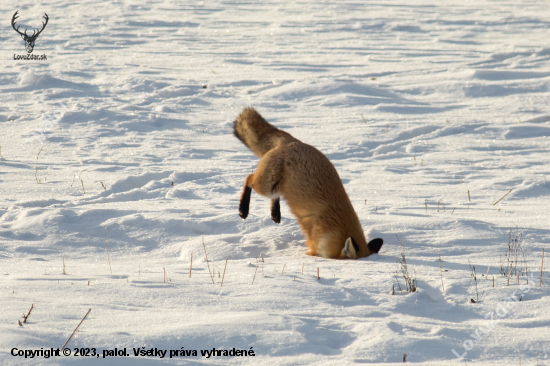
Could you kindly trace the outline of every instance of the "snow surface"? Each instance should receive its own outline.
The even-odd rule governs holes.
[[[550,142],[550,9],[546,1],[261,1],[73,1],[59,0],[45,3],[24,0],[2,3],[0,112],[0,364],[193,364],[330,365],[360,363],[401,363],[405,352],[407,361],[423,364],[547,364],[550,357],[549,272],[543,271],[543,287],[539,287],[542,249],[549,249]],[[307,257],[301,230],[283,202],[280,226],[270,220],[269,201],[253,193],[250,214],[245,222],[238,217],[238,200],[244,179],[259,160],[232,135],[232,121],[246,105],[255,107],[267,120],[325,153],[336,167],[369,238],[381,237],[386,241],[380,254],[352,262]],[[90,308],[91,312],[69,343],[68,348],[126,349],[199,350],[199,356],[160,360],[153,357],[119,357],[105,360],[87,357],[39,358],[31,361],[10,355],[12,349],[60,348]],[[19,9],[18,25],[37,28],[45,11],[51,20],[35,44],[34,55],[47,54],[47,61],[16,61],[12,55],[26,53],[23,42],[7,21]],[[501,274],[499,265],[506,254],[510,230],[522,243],[520,267],[527,266],[531,281],[522,269],[520,283]],[[200,357],[200,349],[251,349],[256,357]],[[406,294],[400,268],[402,242],[410,273],[418,282],[418,292]],[[23,327],[17,323],[33,304],[34,308]],[[475,267],[478,281],[472,281],[470,264]],[[438,256],[442,259],[443,290]]]

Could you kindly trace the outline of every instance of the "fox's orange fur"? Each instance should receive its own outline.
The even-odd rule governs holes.
[[[251,151],[261,159],[255,172],[246,177],[240,202],[239,213],[242,218],[247,218],[251,188],[261,195],[272,199],[272,218],[277,224],[280,220],[279,198],[283,197],[291,211],[296,217],[306,239],[306,244],[309,248],[308,254],[331,258],[354,258],[365,257],[377,252],[382,244],[381,238],[373,245],[367,243],[357,215],[354,210],[335,168],[325,155],[315,148],[300,141],[266,122],[261,115],[252,108],[245,108],[234,123],[234,133]]]

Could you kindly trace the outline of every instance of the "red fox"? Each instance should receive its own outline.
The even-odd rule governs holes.
[[[239,216],[245,220],[248,215],[252,187],[259,194],[271,199],[271,218],[276,223],[280,223],[281,216],[279,200],[282,196],[304,232],[309,255],[328,258],[355,259],[378,253],[383,243],[382,238],[374,239],[367,244],[361,225],[335,168],[325,155],[315,148],[300,141],[289,134],[271,125],[253,108],[245,108],[234,123],[234,134],[240,140],[257,156],[261,159],[254,173],[246,177],[239,205]]]

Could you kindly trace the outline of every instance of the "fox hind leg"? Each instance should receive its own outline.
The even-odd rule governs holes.
[[[274,149],[265,154],[260,161],[255,171],[252,175],[252,178],[246,177],[249,184],[258,194],[268,198],[275,199],[280,197],[280,184],[283,177],[283,166],[284,162],[282,157],[277,155],[282,154],[276,149]]]
[[[271,200],[271,218],[275,223],[279,224],[281,220],[280,203],[280,198],[275,198]]]
[[[239,215],[242,219],[246,219],[248,215],[249,211],[250,198],[251,194],[251,188],[248,184],[249,180],[253,178],[253,174],[251,174],[245,179],[245,183],[241,194],[239,206]]]
[[[240,200],[239,209],[239,216],[244,219],[248,216],[250,200],[251,189],[254,189],[258,194],[272,199],[271,208],[271,216],[274,222],[279,223],[281,218],[280,211],[280,185],[282,178],[282,173],[284,161],[275,149],[270,151],[263,156],[253,174],[249,174],[246,178]]]

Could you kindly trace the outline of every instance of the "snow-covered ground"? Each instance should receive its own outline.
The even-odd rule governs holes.
[[[129,364],[303,364],[402,363],[403,359],[427,365],[456,364],[548,364],[550,357],[550,271],[543,271],[543,287],[539,287],[542,249],[549,253],[550,155],[550,9],[545,1],[264,1],[260,2],[206,1],[54,1],[45,3],[23,0],[16,3],[2,2],[0,102],[0,365],[20,365],[24,358],[11,355],[12,351],[61,348],[88,310],[92,309],[67,348],[95,348],[100,357],[38,357],[33,363]],[[382,237],[386,242],[379,254],[353,262],[307,257],[301,230],[283,202],[280,226],[270,220],[269,201],[253,193],[249,218],[245,222],[238,217],[238,199],[245,178],[259,160],[232,135],[232,121],[245,106],[253,106],[270,122],[325,153],[336,167],[369,238]],[[18,9],[21,28],[38,28],[46,11],[50,21],[35,43],[34,54],[48,56],[46,61],[13,60],[26,49],[8,21]],[[500,274],[510,238],[519,240],[519,278]],[[402,290],[401,242],[410,274],[417,279],[418,292],[409,294]],[[200,350],[251,350],[256,356],[201,356]],[[133,356],[133,348],[167,350],[166,358]],[[132,355],[102,360],[103,351],[116,348]],[[199,355],[169,359],[169,351],[183,348]],[[18,325],[33,303],[27,323]]]

